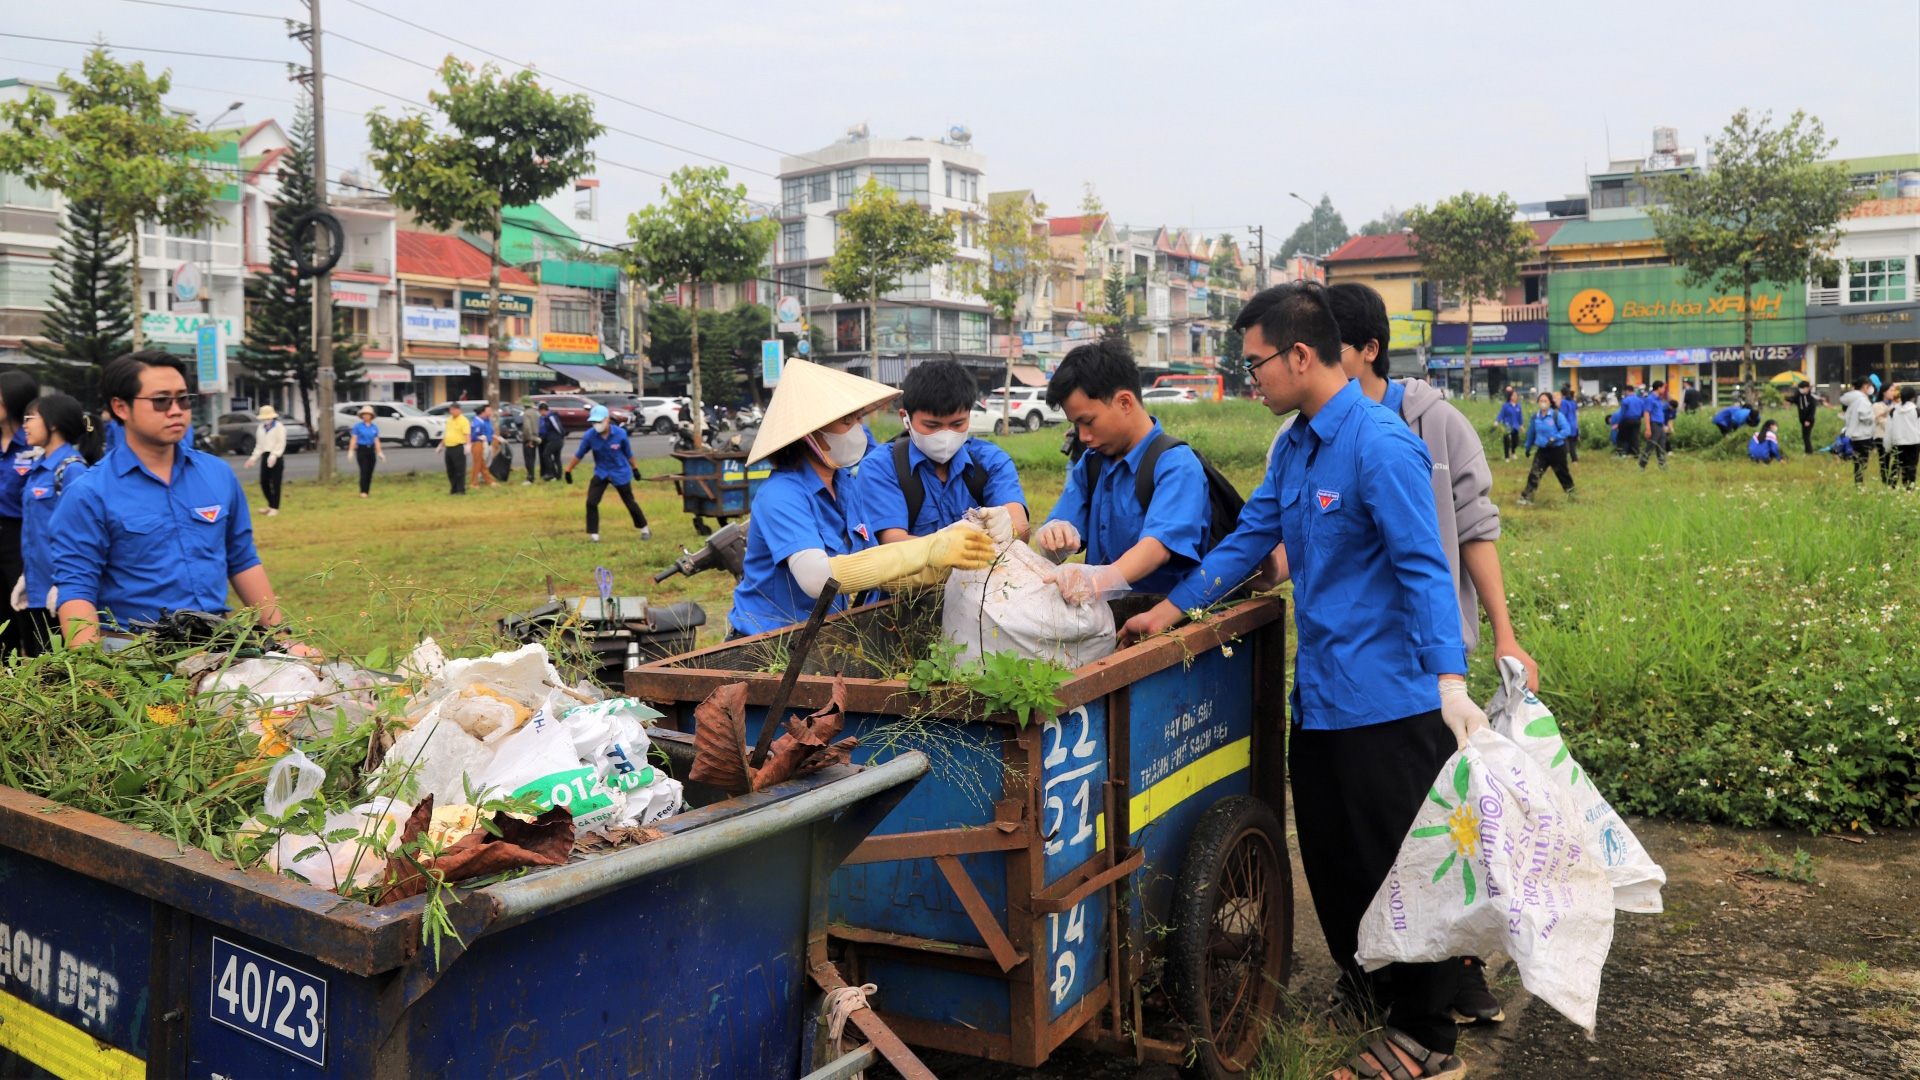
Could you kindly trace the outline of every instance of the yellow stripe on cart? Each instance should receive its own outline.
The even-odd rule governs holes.
[[[146,1075],[146,1063],[129,1053],[99,1040],[95,1036],[12,995],[0,991],[0,1048],[23,1057],[64,1080],[142,1080]]]
[[[1129,828],[1137,832],[1193,795],[1213,784],[1250,767],[1250,737],[1243,737],[1205,755],[1130,799]]]

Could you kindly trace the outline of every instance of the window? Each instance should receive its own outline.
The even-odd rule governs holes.
[[[49,188],[36,189],[28,185],[22,177],[12,174],[0,173],[0,205],[41,209],[54,209],[55,192]]]
[[[50,306],[54,289],[53,264],[46,260],[26,260],[15,257],[0,261],[0,308],[46,309]]]
[[[595,335],[597,330],[591,301],[578,299],[556,299],[549,301],[549,325],[552,333]]]
[[[959,324],[961,312],[953,310],[939,310],[937,314],[937,341],[936,348],[957,350],[961,348]]]
[[[876,165],[872,166],[872,175],[882,186],[894,189],[903,201],[925,202],[929,196],[929,167],[925,164],[903,165]]]
[[[805,178],[808,185],[808,192],[807,201],[811,203],[827,202],[832,198],[831,183],[831,175],[823,171],[809,176]]]
[[[986,353],[988,346],[988,325],[986,313],[960,312],[960,339],[959,349],[976,353]]]
[[[845,209],[849,207],[852,195],[856,188],[856,174],[853,168],[839,169],[835,174],[835,186],[838,209]]]
[[[931,276],[929,270],[903,276],[898,287],[886,295],[886,299],[897,300],[930,299],[931,293]]]
[[[1905,301],[1908,297],[1906,256],[1848,261],[1847,303],[1872,303]]]
[[[789,295],[801,299],[803,304],[807,302],[807,278],[806,269],[802,267],[789,267],[776,270],[776,278],[780,295]]]
[[[805,222],[794,222],[782,225],[782,259],[786,261],[797,261],[806,259]]]
[[[794,216],[804,213],[807,183],[806,177],[786,178],[782,180],[782,196],[780,212],[781,216]]]
[[[699,307],[706,310],[715,310],[714,285],[702,283],[698,286],[697,297]]]

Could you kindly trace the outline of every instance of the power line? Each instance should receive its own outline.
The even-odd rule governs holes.
[[[116,45],[104,42],[96,42],[4,32],[0,32],[1,37],[85,46],[92,48],[138,51],[216,59],[284,65],[290,62],[285,60],[209,53],[144,46]]]
[[[214,13],[279,21],[287,21],[282,16],[226,9],[205,7],[169,2],[165,0],[123,0],[123,2],[201,12]]]

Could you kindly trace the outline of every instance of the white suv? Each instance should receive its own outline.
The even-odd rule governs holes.
[[[383,442],[401,443],[406,446],[417,448],[440,443],[444,437],[446,418],[432,416],[410,405],[399,402],[347,402],[336,405],[336,444],[345,448],[351,444],[350,428],[359,422],[359,412],[364,406],[374,411],[374,423]]]
[[[1046,403],[1045,388],[1031,387],[1016,387],[1011,392],[1011,421],[1014,428],[1037,432],[1044,424],[1068,422],[1064,411]],[[1003,398],[1008,393],[1003,389],[995,389],[984,396],[982,402],[986,410],[998,419],[1003,413]]]

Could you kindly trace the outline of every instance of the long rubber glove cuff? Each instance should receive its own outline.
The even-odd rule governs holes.
[[[889,582],[912,577],[930,568],[978,570],[990,565],[995,555],[993,542],[985,533],[971,526],[951,528],[932,535],[879,546],[860,552],[832,557],[830,564],[833,578],[839,583],[841,593],[849,593],[882,586]]]
[[[1443,721],[1456,737],[1458,749],[1464,749],[1472,733],[1489,727],[1485,713],[1472,699],[1464,680],[1443,679],[1438,684]]]
[[[1078,563],[1061,564],[1046,580],[1058,586],[1063,600],[1077,606],[1085,606],[1118,598],[1132,591],[1132,586],[1118,568],[1110,564],[1089,565]]]

